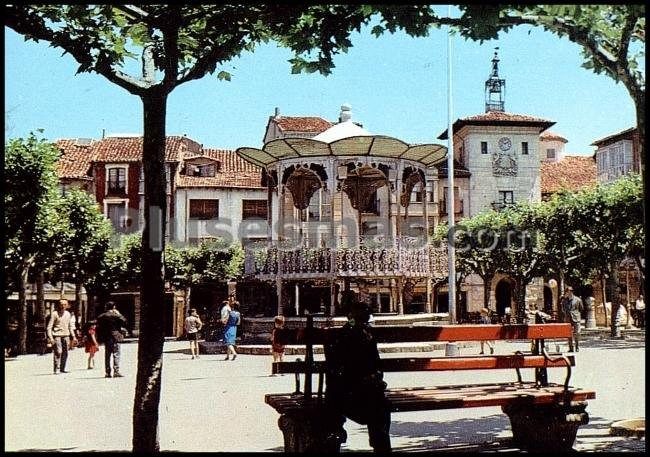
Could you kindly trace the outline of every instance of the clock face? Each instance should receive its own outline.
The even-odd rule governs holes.
[[[498,140],[498,143],[499,147],[502,151],[506,151],[510,149],[512,145],[511,140],[507,137],[503,137]]]

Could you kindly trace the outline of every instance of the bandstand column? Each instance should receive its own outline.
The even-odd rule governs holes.
[[[300,311],[299,302],[299,296],[300,298],[299,290],[299,286],[297,282],[295,285],[295,307],[294,305],[296,316],[300,316],[300,314],[299,309]]]
[[[337,173],[335,161],[332,157],[329,161],[328,187],[330,208],[330,225],[329,229],[330,233],[330,239],[328,245],[330,256],[330,304],[329,315],[334,317],[335,313],[336,296],[336,255],[338,244],[336,237],[335,226],[335,203],[334,201],[336,193]]]
[[[404,313],[403,298],[403,278],[401,277],[397,279],[398,296],[397,311],[399,315],[403,315]]]
[[[423,187],[423,192],[424,194],[422,199],[423,203],[423,211],[425,222],[425,244],[424,242],[425,250],[425,257],[427,261],[427,267],[430,271],[431,262],[429,256],[430,255],[428,242],[429,230],[428,203],[427,196],[427,186],[426,173],[425,176],[425,181]],[[430,275],[425,276],[426,288],[426,293],[425,312],[430,313],[432,312],[431,292],[431,282]]]
[[[284,233],[283,220],[284,222],[284,197],[283,186],[281,182],[282,171],[282,167],[278,166],[278,173],[277,195],[278,207],[278,216],[277,239],[278,244],[282,240]],[[277,304],[277,315],[283,315],[282,296],[282,252],[278,245],[277,254],[277,273],[276,282]]]

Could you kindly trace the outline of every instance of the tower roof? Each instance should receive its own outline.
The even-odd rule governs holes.
[[[463,127],[467,125],[511,126],[535,127],[539,128],[540,133],[555,124],[555,122],[545,119],[522,114],[508,113],[500,111],[488,111],[488,112],[456,120],[453,125],[453,132],[456,133]],[[441,140],[447,139],[447,129],[437,138]]]

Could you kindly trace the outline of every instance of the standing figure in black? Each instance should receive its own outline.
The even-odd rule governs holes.
[[[110,301],[106,303],[106,311],[97,317],[97,333],[98,341],[104,344],[105,348],[105,377],[110,378],[110,377],[117,378],[124,376],[120,373],[120,343],[123,341],[125,329],[124,328],[127,324],[126,318],[117,310],[115,303]],[[113,360],[113,372],[111,375],[111,356]]]
[[[390,408],[385,396],[386,384],[383,380],[383,374],[380,367],[380,360],[376,341],[373,336],[369,324],[370,310],[367,304],[354,301],[349,305],[348,321],[341,329],[334,341],[325,347],[328,368],[325,398],[334,415],[343,415],[360,424],[368,424],[369,443],[375,452],[391,452],[389,431],[390,427]]]

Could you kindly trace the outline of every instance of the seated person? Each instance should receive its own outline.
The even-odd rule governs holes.
[[[367,424],[370,444],[376,452],[391,452],[389,431],[390,427],[390,409],[385,397],[386,384],[383,380],[383,374],[380,368],[380,360],[376,342],[370,331],[369,323],[370,309],[366,304],[354,301],[349,304],[348,322],[342,327],[336,341],[326,345],[325,352],[328,364],[327,380],[325,398],[333,414],[343,415],[360,424]]]

